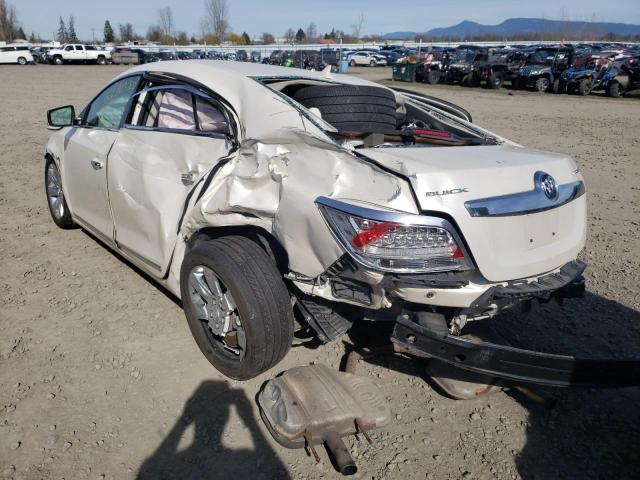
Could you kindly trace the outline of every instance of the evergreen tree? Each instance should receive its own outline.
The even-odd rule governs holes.
[[[300,27],[296,33],[295,38],[296,42],[301,43],[305,40],[306,36],[306,35],[302,28],[301,29]]]
[[[246,45],[250,45],[251,43],[251,39],[247,32],[244,32],[243,31],[242,36]]]
[[[21,39],[26,40],[27,38],[25,33],[22,27],[19,27],[16,37],[16,39]]]
[[[105,44],[106,43],[111,43],[115,42],[115,37],[114,32],[109,20],[106,20],[104,26],[104,31],[103,36]]]
[[[67,30],[63,19],[60,16],[59,21],[59,26],[57,34],[57,40],[62,43],[66,42],[68,37]]]
[[[73,42],[78,42],[78,38],[76,33],[75,30],[75,24],[73,15],[72,14],[69,18],[68,27],[67,31],[68,41]]]

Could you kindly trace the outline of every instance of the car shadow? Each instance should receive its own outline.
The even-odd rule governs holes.
[[[243,390],[230,387],[226,381],[216,381],[210,380],[202,383],[188,400],[181,415],[154,453],[144,461],[137,474],[138,480],[187,479],[191,480],[224,478],[281,479],[290,478],[284,465],[270,446],[261,431],[253,415],[251,405]],[[236,412],[242,426],[235,429],[246,429],[254,448],[231,448],[225,445],[223,431],[230,420],[232,407]],[[188,431],[193,426],[192,442],[184,448],[180,448]]]
[[[552,388],[533,387],[528,391],[554,402],[545,404],[514,388],[507,390],[507,394],[529,411],[526,423],[526,443],[515,456],[516,469],[523,479],[608,479],[638,478],[640,466],[640,387],[610,388]],[[585,298],[566,301],[563,307],[553,302],[536,306],[529,312],[508,312],[493,318],[489,327],[518,347],[558,354],[571,354],[578,357],[623,359],[640,358],[640,312],[619,303],[588,292]],[[368,362],[411,375],[422,376],[440,393],[444,393],[425,375],[425,361],[400,356],[382,355],[364,359]],[[367,324],[366,328],[354,329],[350,334],[351,341],[356,347],[365,345],[364,339],[375,345],[384,347],[392,326]]]

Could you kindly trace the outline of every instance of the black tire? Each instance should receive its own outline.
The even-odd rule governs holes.
[[[555,79],[553,83],[552,90],[554,94],[561,94],[565,92],[566,87],[564,83],[561,79]]]
[[[461,85],[467,87],[471,87],[472,79],[471,80],[471,75],[467,74],[463,76],[460,82]]]
[[[617,98],[621,96],[621,91],[620,84],[616,81],[611,81],[607,87],[607,95],[613,98]]]
[[[296,294],[297,300],[297,305],[306,321],[316,333],[319,339],[324,343],[332,341],[336,339],[345,333],[352,327],[355,314],[355,307],[345,304],[334,303],[318,297],[313,297],[303,293]]]
[[[224,375],[239,380],[246,380],[254,377],[276,365],[287,353],[292,343],[294,322],[290,298],[282,277],[274,262],[263,249],[250,239],[240,236],[226,236],[198,244],[186,254],[181,267],[181,290],[183,307],[192,334],[199,348],[210,363]],[[241,358],[229,353],[220,341],[215,338],[204,321],[198,319],[189,289],[189,275],[196,266],[205,266],[212,270],[220,279],[234,298],[246,337],[246,350]]]
[[[318,108],[325,120],[340,131],[369,132],[377,132],[384,133],[395,129],[397,121],[395,96],[392,91],[378,87],[347,85],[339,86],[312,86],[303,88],[294,93],[293,98],[307,108]]]
[[[20,57],[17,59],[17,63],[20,65],[26,65],[28,63],[26,58],[24,57]]]
[[[549,88],[550,84],[549,79],[546,77],[541,77],[536,80],[535,84],[535,88],[538,92],[542,93],[546,92]]]
[[[64,61],[62,57],[60,56],[55,56],[53,60],[54,64],[59,65],[65,64],[64,63]]]
[[[584,96],[588,95],[591,91],[591,86],[592,84],[590,80],[583,80],[579,83],[577,93],[583,96]]]
[[[427,83],[428,83],[432,85],[437,84],[440,82],[441,76],[441,72],[437,70],[430,70],[427,75],[427,79],[426,77]]]
[[[45,186],[45,191],[47,199],[47,203],[52,220],[59,228],[66,229],[71,229],[77,227],[73,220],[69,209],[61,186],[61,182],[59,170],[55,162],[51,158],[47,157],[45,164],[44,174]],[[57,176],[60,186],[59,195],[61,198],[61,205],[58,206],[63,210],[54,211],[54,207],[50,199],[50,195],[48,177],[50,174],[51,169]]]
[[[502,87],[503,83],[503,78],[501,74],[499,73],[493,73],[487,80],[487,87],[490,89],[499,89]]]
[[[369,67],[374,67],[376,66],[376,62],[373,60],[371,60],[369,65],[371,66]]]
[[[99,56],[97,59],[97,64],[100,65],[106,65],[106,58],[103,56]]]
[[[351,60],[349,63],[349,66],[354,67],[356,66],[356,64],[355,60]]]

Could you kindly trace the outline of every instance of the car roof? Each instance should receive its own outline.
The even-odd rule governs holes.
[[[165,61],[139,65],[120,74],[116,79],[144,72],[185,77],[206,87],[222,97],[233,107],[241,120],[246,136],[252,138],[264,138],[280,128],[303,127],[301,123],[299,111],[291,105],[284,105],[281,95],[254,79],[259,78],[305,79],[354,85],[368,85],[387,89],[387,87],[353,76],[336,74],[325,74],[324,72],[255,63],[206,60],[190,60],[186,61]],[[273,115],[277,111],[277,119]]]

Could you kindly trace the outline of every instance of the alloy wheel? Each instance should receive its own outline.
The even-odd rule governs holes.
[[[61,220],[65,213],[65,206],[63,189],[59,171],[54,163],[50,163],[48,167],[47,167],[46,182],[47,197],[50,207],[52,213],[57,220]]]
[[[211,342],[219,345],[234,358],[241,360],[246,352],[246,337],[245,332],[236,303],[231,293],[223,282],[212,269],[203,265],[197,265],[190,271],[188,284],[190,299],[195,309],[197,317],[201,322]]]

